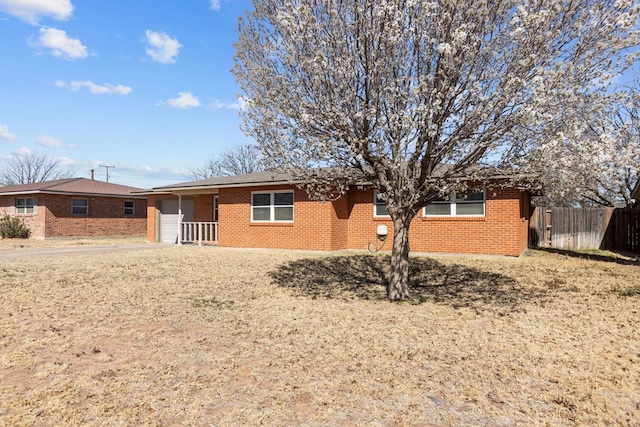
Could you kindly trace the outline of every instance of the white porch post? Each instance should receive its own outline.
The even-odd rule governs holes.
[[[178,194],[178,198],[179,202],[178,207],[178,245],[182,245],[182,207],[181,209],[182,198],[180,194]]]

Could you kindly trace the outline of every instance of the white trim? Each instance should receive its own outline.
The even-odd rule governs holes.
[[[486,216],[486,188],[482,187],[482,193],[483,197],[482,202],[483,214],[457,214],[457,204],[474,203],[480,203],[480,200],[474,201],[464,201],[458,202],[456,198],[455,193],[451,195],[450,202],[444,202],[440,201],[438,202],[432,202],[432,206],[434,204],[450,205],[450,214],[446,215],[432,214],[427,214],[427,208],[426,206],[422,208],[422,216],[426,218],[443,218],[460,217],[471,218],[475,217],[478,218]],[[469,190],[473,190],[475,188],[470,186]]]
[[[13,210],[14,214],[19,215],[37,215],[38,211],[38,202],[37,197],[16,197],[14,201]],[[25,205],[21,207],[25,208],[25,212],[20,212],[20,206],[17,205],[21,199],[25,199]],[[29,205],[26,201],[32,198],[34,202],[33,205]],[[26,209],[31,206],[34,212],[26,212]]]
[[[295,216],[295,196],[293,190],[278,190],[276,191],[257,191],[251,192],[250,209],[251,207],[251,222],[258,223],[293,223]],[[275,209],[278,207],[290,207],[292,212],[292,220],[275,220]],[[270,195],[270,205],[254,206],[253,199],[254,194],[266,194]],[[275,194],[292,194],[292,205],[275,205]],[[269,220],[258,220],[254,219],[254,208],[262,208],[264,209],[269,208]]]
[[[178,236],[177,234],[178,245],[182,245],[182,224],[183,220],[182,207],[182,195],[179,194],[178,197]]]

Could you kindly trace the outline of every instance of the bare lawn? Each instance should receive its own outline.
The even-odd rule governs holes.
[[[640,260],[599,253],[588,255],[534,251],[520,258],[414,257],[412,264],[412,302],[390,303],[383,298],[388,256],[346,252],[334,254],[183,246],[160,249],[0,260],[0,426],[225,426],[248,425],[289,426],[640,426]]]

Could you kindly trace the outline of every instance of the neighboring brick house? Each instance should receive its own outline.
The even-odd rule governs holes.
[[[82,178],[70,178],[38,183],[0,187],[0,215],[8,214],[22,218],[29,229],[33,238],[69,237],[74,236],[103,236],[146,235],[146,196],[133,193],[142,189]]]
[[[148,195],[147,239],[152,242],[166,242],[217,241],[219,246],[232,247],[277,248],[317,250],[365,249],[376,242],[376,229],[379,224],[388,226],[389,238],[382,250],[390,250],[394,227],[383,203],[376,202],[374,189],[369,186],[352,186],[348,192],[335,201],[323,202],[310,200],[305,191],[293,186],[287,176],[263,172],[159,187],[144,193]],[[424,209],[413,219],[410,229],[411,251],[424,252],[519,255],[527,248],[530,210],[530,195],[528,191],[496,186],[490,189],[478,188],[479,192],[463,200],[442,200]]]

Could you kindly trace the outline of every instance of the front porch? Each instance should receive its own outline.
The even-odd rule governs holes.
[[[201,247],[203,243],[213,244],[217,244],[218,240],[218,222],[186,222],[181,221],[179,225],[178,244],[188,243],[197,244]]]

